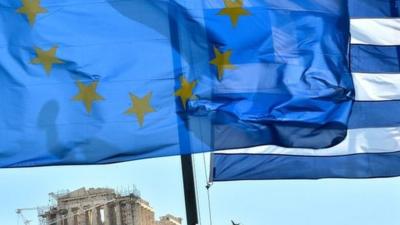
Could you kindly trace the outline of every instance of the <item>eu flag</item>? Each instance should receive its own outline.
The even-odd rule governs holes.
[[[111,163],[136,159],[271,144],[289,147],[321,148],[336,145],[345,138],[348,119],[352,103],[352,85],[348,65],[349,21],[346,0],[282,0],[256,0],[252,1],[234,0],[64,0],[0,0],[0,167],[18,167],[50,165]]]

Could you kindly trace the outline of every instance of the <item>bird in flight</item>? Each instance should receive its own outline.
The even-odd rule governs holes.
[[[232,219],[231,221],[232,225],[240,225],[240,223],[235,223]]]

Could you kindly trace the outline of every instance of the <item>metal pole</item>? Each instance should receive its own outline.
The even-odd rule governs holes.
[[[191,155],[182,155],[181,157],[182,173],[184,190],[185,200],[186,211],[187,225],[198,225],[198,216],[197,211],[196,196],[194,179],[193,168],[192,159]]]

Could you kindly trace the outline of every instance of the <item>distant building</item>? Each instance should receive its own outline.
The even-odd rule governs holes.
[[[81,188],[77,190],[60,195],[54,195],[57,202],[55,206],[51,207],[48,211],[42,212],[41,217],[45,225],[181,225],[182,219],[171,215],[162,216],[159,221],[155,221],[155,216],[154,209],[144,200],[134,193],[130,193],[124,195],[116,193],[113,189],[102,188],[90,189]]]
[[[168,215],[162,217],[161,216],[159,221],[156,221],[156,225],[180,225],[182,221],[182,219],[168,214]]]

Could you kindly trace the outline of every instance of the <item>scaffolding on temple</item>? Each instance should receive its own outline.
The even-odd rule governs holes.
[[[48,207],[43,207],[31,208],[28,210],[37,210],[40,225],[180,225],[183,219],[168,214],[159,218],[159,220],[155,220],[155,212],[148,202],[142,199],[138,190],[134,186],[129,188],[123,188],[116,190],[109,188],[81,188],[71,192],[67,190],[49,194],[50,198]],[[23,217],[22,211],[26,209],[18,209],[17,212]],[[25,218],[24,224],[29,225],[31,221]]]

